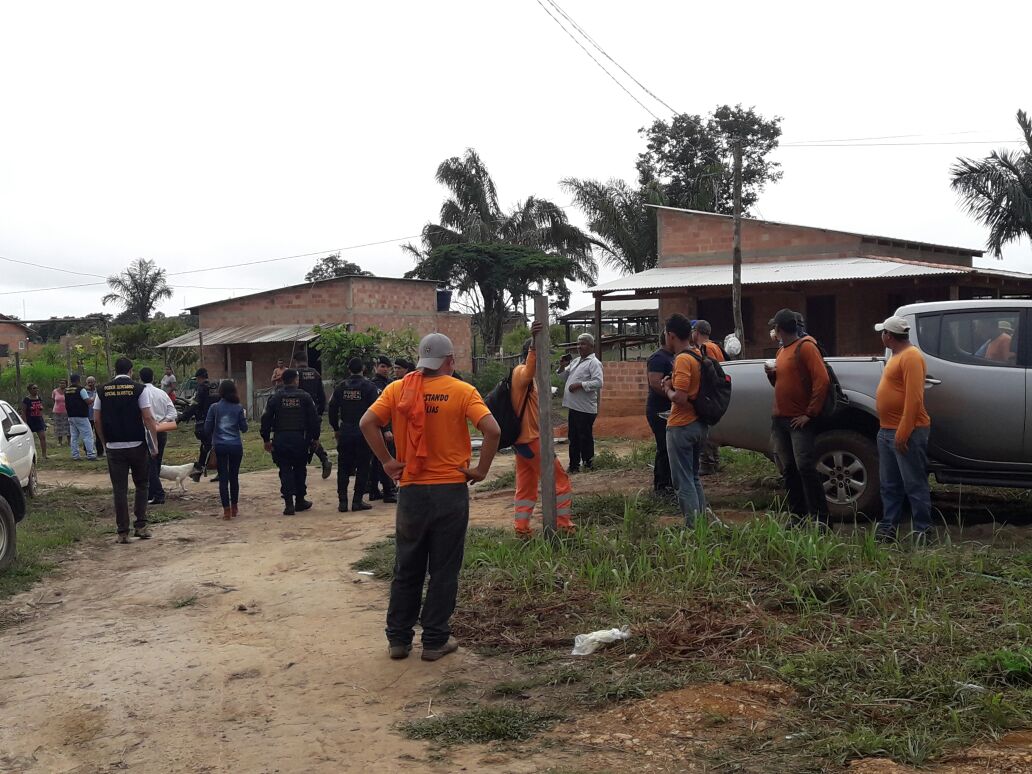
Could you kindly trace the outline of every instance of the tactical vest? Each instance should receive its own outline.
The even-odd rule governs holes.
[[[361,418],[370,405],[376,400],[376,388],[370,381],[361,376],[353,376],[344,381],[337,389],[340,403],[340,417],[341,429],[357,429]]]
[[[322,381],[322,378],[319,372],[310,366],[306,366],[298,369],[298,387],[309,394],[314,400]]]
[[[66,387],[64,391],[65,395],[66,412],[69,418],[87,418],[89,415],[89,408],[87,403],[81,396],[82,387],[78,385]]]
[[[100,387],[98,391],[101,402],[101,419],[105,443],[145,441],[145,429],[138,401],[144,390],[144,385],[130,380],[119,379],[110,382]]]
[[[310,398],[307,394],[296,387],[286,387],[272,399],[278,402],[276,409],[275,420],[273,428],[276,433],[285,432],[305,432],[306,428],[305,411],[305,404]]]

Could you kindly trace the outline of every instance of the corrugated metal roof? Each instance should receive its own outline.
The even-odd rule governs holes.
[[[745,263],[742,269],[742,285],[760,285],[784,283],[865,280],[957,274],[976,274],[1032,280],[1032,275],[991,269],[921,263],[890,258],[870,257],[853,257],[772,263]],[[732,285],[732,268],[730,264],[651,269],[590,288],[589,292],[609,292],[674,288],[727,286]]]
[[[602,305],[603,316],[616,317],[653,317],[658,316],[658,299],[629,299],[625,300],[613,300],[609,301],[603,300]],[[568,313],[559,317],[560,321],[584,319],[593,319],[595,308],[594,303],[582,308]]]
[[[249,326],[210,328],[195,330],[158,345],[158,348],[184,348],[200,346],[200,334],[203,334],[203,345],[249,344],[287,342],[306,342],[318,337],[313,330],[314,324],[295,324],[293,325],[263,326]],[[319,323],[323,328],[332,327],[340,323]]]

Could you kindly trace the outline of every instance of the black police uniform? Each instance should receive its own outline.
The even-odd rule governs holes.
[[[294,385],[287,385],[270,397],[261,421],[261,437],[267,443],[272,436],[273,451],[272,456],[279,469],[282,496],[286,505],[285,514],[293,513],[296,506],[305,509],[311,505],[305,501],[308,457],[312,442],[318,438],[320,423],[314,402],[308,394]]]
[[[298,369],[298,387],[309,394],[313,398],[320,419],[325,412],[327,405],[324,385],[321,374],[316,369],[309,366],[302,366]],[[319,443],[314,450],[314,455],[318,457],[322,466],[323,478],[328,478],[332,469],[332,465],[324,448]]]
[[[204,434],[204,427],[210,406],[219,401],[218,395],[212,393],[210,381],[206,381],[197,385],[193,400],[182,418],[182,422],[186,422],[193,418],[195,422],[194,431],[195,437],[200,443],[199,455],[194,468],[198,471],[205,471],[208,457],[211,450],[211,439]]]
[[[396,502],[395,495],[395,483],[386,473],[378,458],[373,457],[371,463],[371,470],[369,478],[369,493],[370,499],[383,499],[387,502]],[[369,380],[376,388],[381,394],[391,381],[380,374],[376,374]],[[385,440],[386,446],[393,457],[396,452],[394,442]],[[384,432],[391,430],[389,425],[383,428]],[[383,488],[383,494],[380,493],[380,484]]]
[[[359,427],[359,423],[364,413],[377,399],[379,392],[372,382],[360,375],[352,375],[334,389],[329,405],[329,422],[337,435],[338,466],[337,485],[340,512],[348,511],[348,490],[351,473],[355,472],[356,481],[352,509],[364,510],[370,507],[361,501],[366,491],[372,453]]]

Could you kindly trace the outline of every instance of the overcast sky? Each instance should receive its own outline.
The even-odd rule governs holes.
[[[151,258],[173,273],[406,237],[436,217],[444,193],[433,178],[439,161],[474,146],[488,164],[505,207],[532,193],[568,205],[557,181],[566,176],[633,179],[640,128],[654,120],[605,75],[533,0],[369,3],[249,2],[7,3],[0,14],[0,256],[100,276],[118,272],[136,257]],[[1017,139],[1016,109],[1032,109],[1026,84],[1027,52],[1019,45],[996,45],[1002,29],[1028,29],[1031,3],[872,2],[861,4],[738,2],[733,5],[656,1],[561,0],[560,5],[632,74],[679,112],[706,113],[721,103],[741,103],[784,118],[784,142],[918,134],[885,142],[945,142]],[[980,248],[986,231],[958,208],[947,173],[956,155],[981,157],[995,145],[781,148],[784,179],[762,195],[757,212],[767,219]],[[20,292],[102,279],[0,262],[0,312],[32,318],[100,311],[104,287]],[[173,276],[175,295],[162,311],[302,281],[314,257]],[[413,265],[396,242],[343,253],[376,274],[399,276]],[[1032,249],[1026,240],[984,264],[1032,273]],[[668,117],[663,107],[636,92],[656,114]]]

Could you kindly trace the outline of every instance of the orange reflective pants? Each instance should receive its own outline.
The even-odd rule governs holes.
[[[530,459],[516,454],[516,489],[514,503],[516,533],[531,534],[530,520],[537,502],[541,466],[540,440],[538,439],[527,445],[535,455]],[[557,513],[557,529],[568,531],[574,529],[570,519],[572,512],[572,488],[569,476],[557,458],[553,458],[556,489]]]

